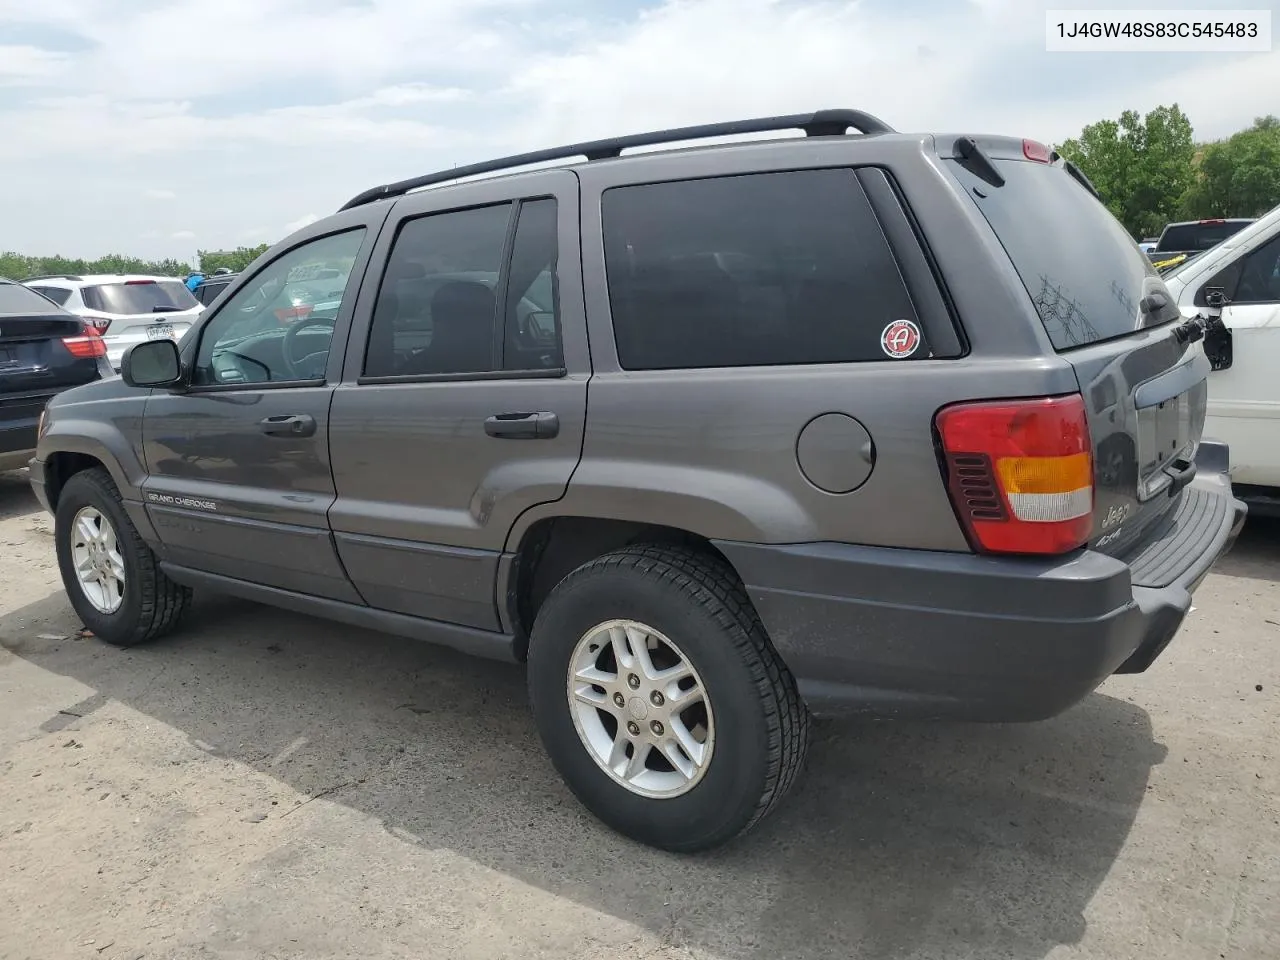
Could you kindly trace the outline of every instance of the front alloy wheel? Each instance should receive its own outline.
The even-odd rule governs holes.
[[[93,506],[85,506],[77,512],[73,520],[70,543],[73,562],[80,589],[93,608],[102,614],[112,614],[123,604],[125,593],[125,564],[120,552],[115,530],[108,518]]]

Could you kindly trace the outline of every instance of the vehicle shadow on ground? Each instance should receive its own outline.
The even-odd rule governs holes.
[[[0,472],[0,520],[5,520],[40,509],[39,505],[30,487],[28,471]]]
[[[1249,517],[1234,549],[1216,563],[1214,573],[1271,582],[1280,582],[1280,519],[1269,517]]]
[[[44,669],[76,679],[95,692],[71,712],[84,715],[113,699],[183,732],[199,745],[290,786],[373,816],[403,842],[440,848],[653,932],[665,942],[737,958],[822,957],[1006,957],[1030,960],[1082,938],[1085,909],[1122,847],[1146,791],[1150,769],[1165,758],[1145,712],[1129,703],[1099,694],[1051,723],[1010,727],[846,722],[818,724],[809,769],[788,803],[754,832],[709,856],[679,857],[643,848],[612,834],[581,810],[544,757],[527,712],[521,669],[217,597],[199,602],[180,636],[124,652],[94,641],[38,639],[75,623],[61,592],[0,618],[0,638],[13,653]],[[72,721],[58,713],[45,724],[50,731]]]

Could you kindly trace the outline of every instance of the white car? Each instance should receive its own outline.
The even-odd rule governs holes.
[[[113,370],[119,370],[123,353],[131,345],[151,339],[165,337],[178,340],[200,314],[202,306],[181,280],[169,277],[141,275],[58,275],[26,278],[22,283],[85,320],[104,338]]]
[[[1204,340],[1206,352],[1217,361],[1208,381],[1208,408],[1204,436],[1229,443],[1232,483],[1254,513],[1280,513],[1280,206],[1246,227],[1162,277],[1184,316],[1191,317],[1216,312],[1209,301],[1219,295],[1226,303],[1221,308],[1222,327],[1209,331]]]

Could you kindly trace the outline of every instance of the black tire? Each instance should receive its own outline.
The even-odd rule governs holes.
[[[156,638],[170,631],[178,622],[190,602],[191,590],[171,581],[161,570],[157,558],[142,540],[124,508],[120,494],[109,473],[102,467],[76,473],[68,480],[59,497],[55,514],[55,537],[57,557],[64,588],[75,611],[87,628],[104,641],[117,646],[126,647]],[[115,530],[118,549],[124,563],[125,583],[122,604],[112,613],[102,613],[88,600],[76,574],[71,547],[72,526],[77,513],[86,506],[93,507],[109,520]]]
[[[531,707],[545,748],[567,785],[591,813],[618,832],[650,846],[685,853],[714,848],[753,827],[783,799],[801,771],[809,743],[809,714],[797,692],[795,681],[772,647],[754,609],[734,572],[718,559],[682,546],[644,545],[622,549],[588,562],[570,574],[555,588],[538,613],[529,645],[528,682]],[[595,626],[616,618],[642,622],[674,640],[700,675],[715,716],[715,745],[703,779],[682,795],[660,799],[644,798],[616,781],[599,766],[577,733],[566,687],[570,660],[579,640]]]

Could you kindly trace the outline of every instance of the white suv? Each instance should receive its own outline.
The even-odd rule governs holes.
[[[132,344],[163,337],[179,340],[201,312],[202,307],[183,282],[176,278],[142,275],[53,275],[27,278],[22,283],[87,321],[105,340],[111,365],[118,372],[123,353]]]

